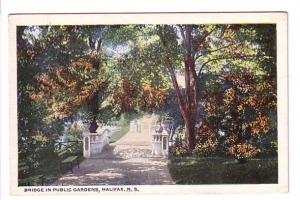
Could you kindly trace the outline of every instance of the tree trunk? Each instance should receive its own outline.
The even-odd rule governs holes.
[[[186,133],[188,137],[188,146],[191,151],[195,148],[196,143],[195,138],[195,120],[190,114],[185,121]]]
[[[169,58],[165,58],[165,64],[170,74],[171,78],[175,91],[180,111],[185,123],[187,139],[189,149],[192,150],[195,148],[196,141],[195,140],[195,127],[199,109],[199,91],[198,78],[195,69],[195,62],[193,50],[192,39],[192,26],[188,25],[180,28],[181,33],[183,41],[183,46],[185,50],[184,61],[185,85],[185,94],[182,94],[178,85],[177,79],[175,74],[171,63]],[[162,43],[166,50],[168,50],[165,44],[169,41],[164,38],[163,32],[160,28],[160,36]]]
[[[185,60],[185,73],[186,77],[187,77],[185,86],[186,88],[186,103],[185,101],[186,107],[186,117],[185,121],[186,131],[188,138],[188,145],[190,150],[194,150],[196,142],[195,139],[195,131],[196,119],[197,121],[199,95],[198,80],[194,77],[195,71],[195,65],[194,60],[191,55],[188,55]]]

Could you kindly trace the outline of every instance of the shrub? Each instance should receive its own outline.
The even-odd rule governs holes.
[[[194,147],[193,153],[206,156],[213,154],[216,152],[218,145],[218,141],[216,140],[212,140],[210,139],[205,142],[196,144],[195,149]]]
[[[198,143],[204,143],[210,140],[213,141],[217,140],[216,139],[216,134],[214,130],[210,127],[209,123],[205,120],[203,122],[198,125],[196,133],[196,139]]]
[[[175,149],[175,156],[181,157],[186,156],[189,154],[188,147],[184,146],[176,146]]]
[[[253,157],[257,155],[261,150],[256,147],[255,148],[252,144],[246,143],[242,143],[244,144],[238,143],[240,144],[236,144],[230,147],[229,146],[228,152],[229,150],[229,154],[233,155],[236,159],[240,160],[241,159],[248,159]]]

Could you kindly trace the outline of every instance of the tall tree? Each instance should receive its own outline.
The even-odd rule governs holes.
[[[167,68],[174,87],[182,116],[184,120],[188,137],[188,143],[191,150],[195,148],[195,125],[200,118],[199,114],[201,107],[200,97],[201,93],[199,84],[204,74],[210,71],[220,72],[225,71],[229,68],[243,68],[254,69],[257,73],[261,72],[259,60],[265,59],[265,55],[260,54],[261,44],[257,43],[254,39],[256,35],[256,30],[254,26],[248,25],[163,25],[157,26],[157,30],[161,43],[161,47],[163,50],[162,59],[163,65]],[[185,82],[185,91],[181,92],[176,75],[176,70],[181,66],[183,67]]]

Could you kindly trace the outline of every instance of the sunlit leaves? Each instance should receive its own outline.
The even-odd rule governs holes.
[[[229,148],[229,153],[238,159],[246,159],[251,158],[258,154],[261,150],[251,144],[247,143],[238,143],[240,144],[236,144],[230,147]]]
[[[142,110],[149,111],[153,112],[163,108],[163,107],[167,102],[168,92],[169,92],[167,88],[159,88],[151,87],[150,85],[144,84],[143,87],[141,96],[139,100],[139,104]]]

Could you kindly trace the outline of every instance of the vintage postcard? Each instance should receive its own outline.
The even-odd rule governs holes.
[[[90,194],[190,194],[213,193],[279,193],[288,191],[287,38],[287,12],[262,12],[257,13],[130,13],[98,14],[18,14],[9,16],[10,37],[10,109],[11,113],[10,154],[11,169],[10,174],[11,195]]]

